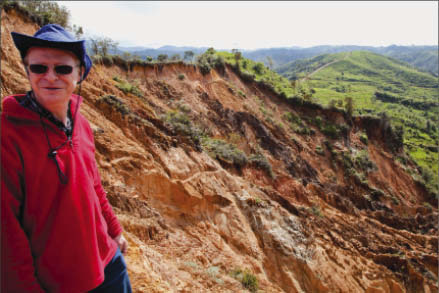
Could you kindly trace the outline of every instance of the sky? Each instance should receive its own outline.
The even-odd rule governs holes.
[[[438,1],[267,1],[98,1],[56,1],[61,5],[67,7],[70,12],[71,24],[82,25],[86,36],[105,36],[117,41],[120,46],[138,46],[156,48],[166,45],[202,47],[213,47],[217,49],[251,49],[275,47],[309,47],[319,45],[362,45],[373,46],[404,45],[438,45]]]

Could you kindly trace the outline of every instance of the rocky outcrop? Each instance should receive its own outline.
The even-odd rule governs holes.
[[[123,226],[130,245],[126,259],[135,292],[230,292],[255,291],[256,286],[264,292],[437,292],[438,229],[435,203],[407,172],[411,165],[401,166],[387,149],[378,130],[367,122],[354,120],[351,126],[337,136],[328,136],[318,122],[339,125],[348,124],[344,114],[319,107],[309,107],[288,101],[256,83],[244,80],[228,65],[221,74],[213,70],[207,75],[201,74],[196,66],[175,63],[144,66],[140,64],[129,66],[95,64],[80,91],[85,100],[81,112],[90,122],[95,134],[96,158],[108,196]],[[28,87],[25,74],[10,36],[11,30],[32,34],[38,26],[13,11],[2,12],[1,26],[2,96],[25,91]],[[236,167],[202,146],[206,139],[219,139],[241,151],[249,163]],[[140,95],[121,91],[114,76],[138,86]],[[285,117],[286,112],[300,117],[306,132],[298,131]],[[370,137],[367,144],[360,139],[365,132]]]

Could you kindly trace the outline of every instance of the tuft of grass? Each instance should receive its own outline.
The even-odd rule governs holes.
[[[310,212],[316,216],[320,217],[321,218],[325,217],[324,216],[321,211],[319,206],[317,205],[313,205],[309,210]]]
[[[243,286],[251,292],[257,292],[259,286],[257,277],[248,270],[243,270],[239,268],[237,268],[230,272],[230,275],[237,280],[240,281]]]
[[[113,80],[117,82],[116,87],[118,88],[125,93],[129,93],[133,94],[138,97],[142,98],[143,96],[142,92],[140,90],[137,86],[132,84],[125,80],[124,80],[117,76],[116,76],[112,78],[114,79]]]

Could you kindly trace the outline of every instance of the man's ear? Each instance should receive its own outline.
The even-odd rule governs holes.
[[[79,78],[78,83],[80,83],[84,80],[83,77],[83,76],[85,72],[85,67],[81,65],[80,67],[79,74]]]
[[[26,63],[23,58],[22,63],[22,64],[24,68],[27,75],[28,78],[29,76],[29,71],[27,65],[26,67]]]

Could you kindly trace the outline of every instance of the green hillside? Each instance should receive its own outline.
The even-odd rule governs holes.
[[[256,61],[264,62],[267,66],[270,65],[269,58],[271,58],[272,64],[277,71],[282,68],[288,63],[327,54],[334,54],[343,52],[362,51],[366,51],[371,52],[389,57],[406,62],[411,65],[422,71],[431,73],[438,76],[438,46],[400,46],[394,45],[383,47],[361,46],[350,45],[334,46],[323,45],[306,48],[295,47],[287,48],[272,48],[260,49],[249,51],[243,51],[243,56]]]
[[[433,180],[437,180],[438,168],[438,121],[439,115],[438,100],[439,96],[438,79],[432,75],[424,72],[417,71],[404,62],[366,51],[355,51],[353,52],[321,55],[310,59],[296,61],[279,68],[278,72],[290,80],[296,80],[296,88],[312,88],[314,93],[312,99],[326,106],[342,106],[346,97],[351,97],[354,102],[354,115],[378,115],[384,112],[390,117],[394,126],[401,125],[404,129],[404,141],[405,149],[416,162],[424,169],[425,177],[433,184]]]

